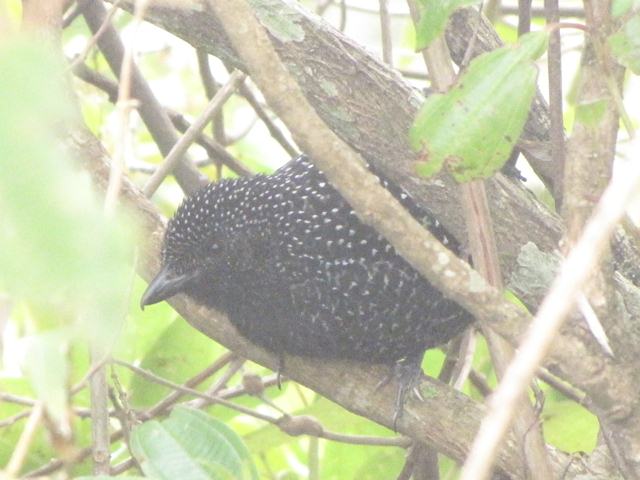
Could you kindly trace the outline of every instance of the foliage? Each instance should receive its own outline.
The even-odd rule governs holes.
[[[455,85],[447,93],[430,95],[418,114],[410,133],[412,147],[420,153],[421,159],[416,170],[423,176],[436,175],[444,165],[459,182],[488,177],[500,169],[507,160],[523,129],[536,88],[537,69],[533,62],[546,51],[547,33],[537,32],[523,36],[515,47],[508,46],[481,55],[474,59]]]
[[[178,478],[227,480],[225,479],[257,479],[257,473],[251,460],[249,452],[234,432],[225,425],[202,412],[183,407],[179,407],[173,410],[170,417],[160,422],[154,420],[146,422],[133,430],[131,440],[132,451],[146,475],[155,478],[168,480]]]

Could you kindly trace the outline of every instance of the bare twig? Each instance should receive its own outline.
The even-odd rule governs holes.
[[[481,395],[485,397],[489,396],[493,392],[485,376],[473,369],[469,373],[469,379],[471,383]]]
[[[109,426],[109,420],[107,398],[108,389],[106,379],[106,374],[104,365],[96,370],[89,380],[90,384],[91,402],[91,432],[92,442],[91,444],[94,475],[110,475],[110,449]],[[95,361],[99,354],[94,346],[92,353],[92,357]]]
[[[210,137],[202,133],[197,138],[196,142],[205,149],[210,156],[218,160],[222,161],[225,166],[240,176],[251,176],[253,173],[245,167],[236,159],[224,149],[225,148]],[[111,79],[89,68],[84,64],[79,64],[73,69],[73,73],[79,78],[105,92],[112,103],[116,102],[118,94],[118,84]],[[177,130],[183,133],[187,131],[191,125],[183,115],[168,108],[164,108],[164,110]],[[140,106],[136,104],[136,109]],[[196,161],[196,166],[200,165]]]
[[[526,33],[530,32],[531,20],[531,0],[518,0],[518,36],[521,36]]]
[[[475,48],[480,30],[483,23],[483,16],[482,12],[483,8],[483,3],[482,1],[478,7],[478,11],[477,20],[471,37],[465,50],[464,55],[459,63],[459,70],[458,75],[461,75],[466,68],[475,52]]]
[[[597,315],[597,314],[584,294],[579,294],[577,300],[579,309],[590,331],[605,353],[613,357],[614,353],[612,349],[607,335]]]
[[[389,13],[387,0],[379,0],[380,22],[381,29],[382,57],[384,62],[393,67],[393,51],[391,33],[390,17]]]
[[[127,156],[131,150],[130,114],[133,108],[133,103],[131,99],[132,88],[133,64],[136,41],[146,8],[150,0],[136,0],[133,24],[133,37],[125,49],[121,65],[119,82],[118,99],[115,105],[119,120],[117,124],[117,139],[111,166],[109,180],[105,196],[105,212],[108,216],[113,214],[120,189]],[[107,15],[100,27],[101,31],[97,32],[95,36],[106,32],[111,23]]]
[[[132,65],[131,77],[132,81],[132,94],[140,103],[138,109],[143,120],[163,155],[167,155],[178,139],[177,135],[168,117],[155,97],[149,86],[136,66]],[[120,76],[124,55],[124,46],[116,31],[109,23],[98,40],[98,44],[111,69],[116,75]],[[192,193],[207,182],[206,178],[202,175],[185,159],[175,170],[176,179],[185,192]],[[83,14],[94,35],[104,23],[107,13],[102,2],[97,2],[86,0],[79,0],[82,7]]]
[[[200,75],[208,100],[211,100],[216,94],[221,87],[221,86],[215,79],[212,74],[209,62],[209,56],[207,52],[201,49],[197,49],[196,51]],[[227,144],[224,125],[224,119],[223,110],[219,109],[215,116],[214,115],[212,123],[214,139],[223,146]]]
[[[146,184],[143,190],[146,196],[151,197],[165,178],[177,165],[186,151],[203,129],[231,95],[239,84],[244,81],[246,75],[237,69],[231,75],[228,81],[217,93],[207,106],[201,115],[173,147],[163,162],[149,179]]]
[[[276,422],[275,418],[261,413],[251,409],[226,400],[218,396],[214,396],[168,380],[158,376],[149,371],[136,366],[130,363],[121,360],[113,359],[112,363],[125,367],[146,379],[158,384],[171,388],[184,394],[190,395],[210,401],[215,404],[219,404],[244,414],[269,422]]]
[[[116,0],[109,9],[102,23],[92,36],[90,38],[81,52],[73,58],[68,67],[69,69],[73,69],[76,66],[84,62],[91,51],[96,45],[100,37],[111,24],[111,20],[117,11],[122,0]],[[80,15],[81,13],[78,2],[76,9]]]
[[[188,387],[195,387],[219,371],[236,357],[231,352],[227,352],[222,355],[211,365],[193,377],[186,381],[184,385]],[[147,410],[142,418],[145,419],[152,418],[166,411],[181,398],[184,394],[178,391],[172,391],[163,399]]]
[[[581,405],[583,405],[585,401],[585,394],[574,387],[559,379],[542,367],[537,374],[538,378],[556,390],[569,399]]]
[[[548,62],[549,104],[551,125],[550,130],[552,161],[556,164],[560,171],[564,171],[565,153],[563,111],[561,47],[561,41],[559,29],[554,29],[549,33]],[[545,0],[546,20],[548,24],[556,24],[559,20],[558,0]],[[555,185],[553,195],[556,201],[557,208],[561,207],[563,195],[562,194],[563,182],[561,177]]]
[[[0,428],[8,427],[13,425],[24,418],[28,417],[32,414],[32,409],[27,409],[23,411],[11,416],[4,419],[0,422]]]
[[[267,128],[272,136],[290,156],[294,157],[299,155],[299,151],[289,140],[285,134],[265,110],[248,84],[245,81],[240,87],[239,92],[242,97],[244,97],[251,106]]]
[[[81,10],[77,2],[74,2],[70,9],[66,12],[63,17],[62,22],[61,28],[64,29],[71,25],[75,20],[79,16],[81,15]]]
[[[4,472],[7,478],[13,478],[17,476],[21,469],[28,452],[31,443],[34,437],[35,433],[44,413],[44,406],[42,402],[39,402],[33,409],[18,441],[14,449],[10,459]]]
[[[344,32],[346,27],[347,17],[347,7],[346,0],[340,0],[339,8],[340,10],[340,16],[339,27],[338,27],[341,32]]]
[[[405,437],[378,437],[358,435],[348,435],[336,433],[334,432],[324,431],[320,434],[316,436],[320,438],[347,444],[358,445],[381,446],[394,446],[404,448],[406,448],[412,444],[412,439]]]
[[[223,389],[227,383],[242,367],[245,362],[244,359],[238,357],[231,360],[227,369],[211,386],[206,393],[212,396],[216,396]],[[188,403],[191,407],[200,409],[207,405],[213,403],[209,400],[201,398],[197,398]]]
[[[471,373],[474,354],[476,346],[476,332],[474,328],[469,328],[464,333],[460,344],[459,357],[455,365],[452,375],[452,386],[457,390],[461,390],[464,384]]]
[[[559,8],[559,15],[562,17],[584,17],[584,9],[580,6],[568,6]],[[501,5],[501,13],[504,15],[508,15],[519,14],[520,10],[520,6],[504,4]],[[535,17],[544,17],[547,12],[546,8],[537,6],[531,7],[531,15]]]
[[[134,458],[130,458],[112,467],[112,476],[116,476],[136,466],[137,466],[137,462]]]

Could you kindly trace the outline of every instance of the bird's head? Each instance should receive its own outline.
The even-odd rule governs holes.
[[[229,209],[229,193],[234,190],[227,184],[235,182],[223,182],[209,185],[184,201],[168,224],[164,237],[162,251],[162,267],[150,283],[140,301],[141,308],[167,299],[179,293],[187,293],[198,297],[199,289],[210,288],[217,278],[224,277],[230,249],[229,233],[229,220],[233,220],[235,213]]]

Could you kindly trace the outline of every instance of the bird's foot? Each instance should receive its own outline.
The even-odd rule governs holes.
[[[283,354],[282,356],[281,354],[278,359],[278,364],[276,372],[276,380],[277,386],[279,390],[282,390],[282,374],[284,367],[284,363],[285,363]]]
[[[421,366],[419,361],[414,361],[400,360],[394,367],[392,375],[398,382],[398,388],[396,396],[395,406],[393,420],[393,430],[397,431],[398,423],[404,412],[404,406],[408,393],[412,392],[421,401],[425,401],[418,388],[417,389],[422,372]]]

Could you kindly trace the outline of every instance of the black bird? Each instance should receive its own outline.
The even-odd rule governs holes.
[[[470,324],[472,316],[456,303],[446,298],[406,262],[376,230],[360,221],[351,207],[305,156],[299,156],[271,175],[225,180],[208,185],[184,201],[167,227],[162,252],[162,268],[143,295],[140,306],[153,304],[179,293],[185,293],[204,305],[223,311],[241,334],[256,344],[279,355],[290,354],[327,359],[347,359],[394,366],[400,381],[395,421],[401,413],[404,396],[419,372],[424,350],[446,342]],[[444,244],[459,255],[460,246],[432,214],[418,207],[406,192],[380,177],[383,185]]]

